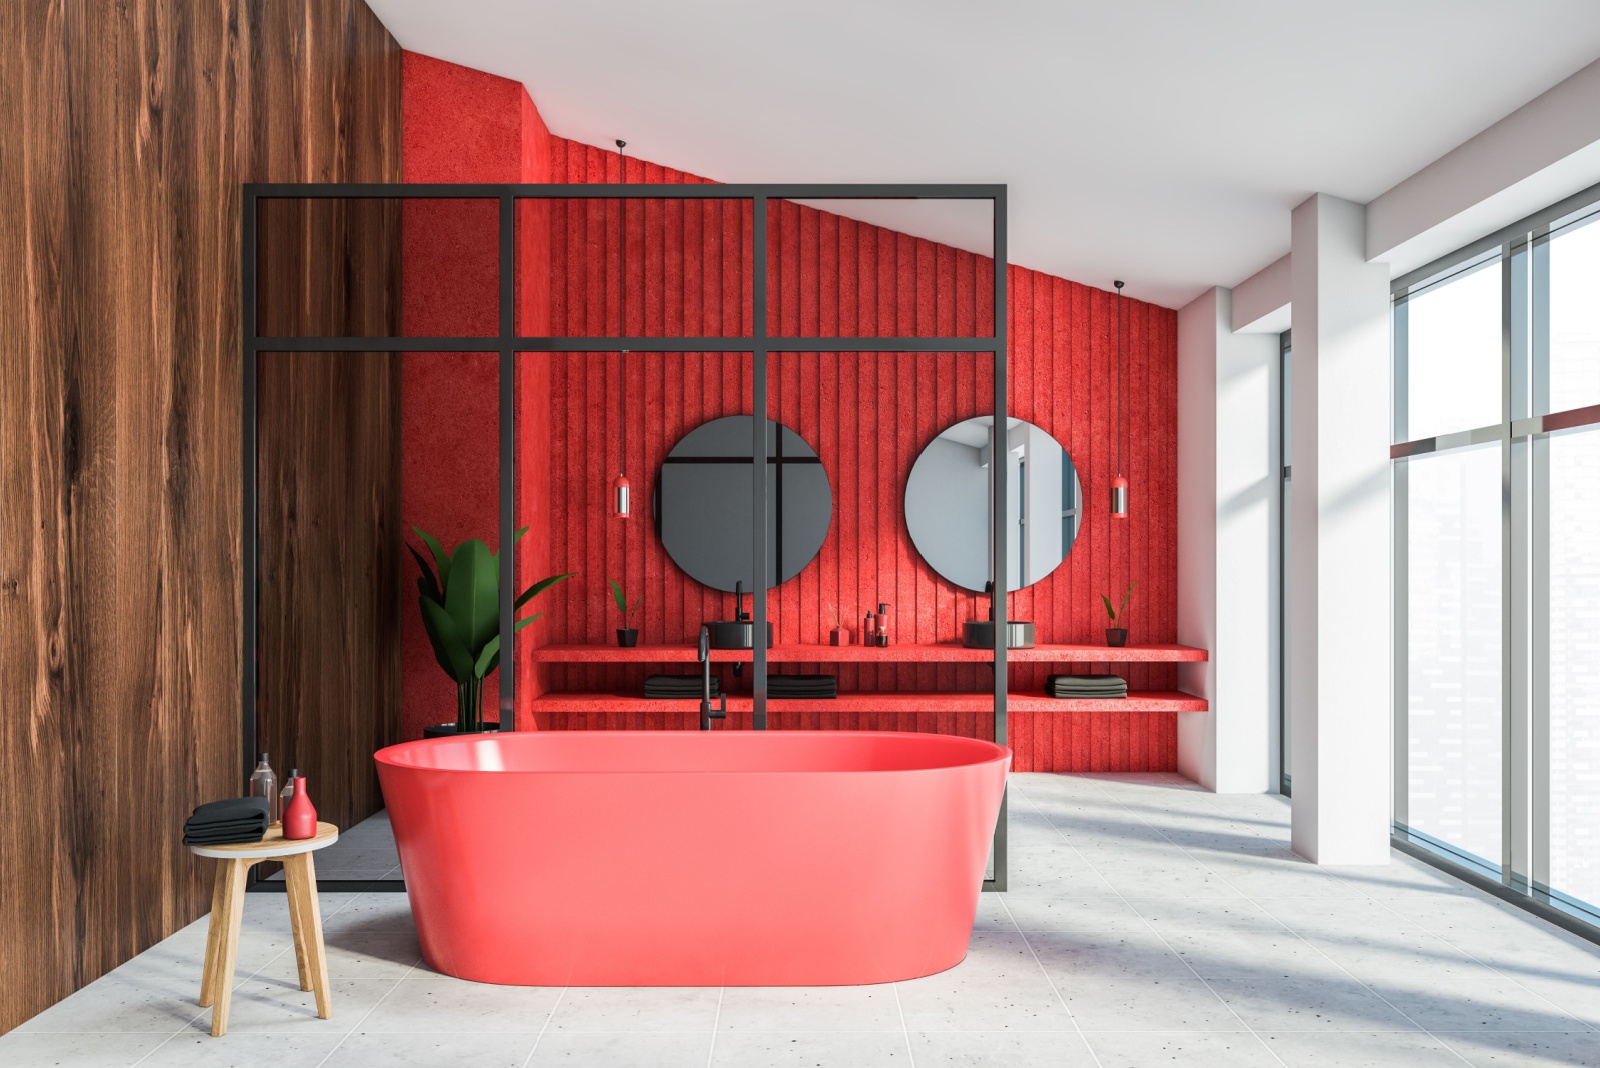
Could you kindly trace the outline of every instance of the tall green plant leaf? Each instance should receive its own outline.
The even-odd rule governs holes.
[[[537,582],[519,595],[514,603],[514,607],[519,609],[534,597],[548,588],[560,582],[575,576],[576,572],[548,577]]]
[[[447,588],[451,561],[450,555],[445,553],[438,540],[418,527],[412,526],[413,530],[428,548],[435,562],[441,590]]]
[[[1110,620],[1114,622],[1117,616],[1117,612],[1113,607],[1107,595],[1101,594],[1101,598]]]
[[[473,676],[474,658],[468,650],[454,619],[440,604],[425,597],[419,597],[419,603],[426,630],[439,665],[451,679],[459,684],[467,681]]]
[[[485,678],[497,668],[499,662],[500,638],[497,633],[485,646],[474,665],[474,672],[479,679]],[[515,634],[541,617],[544,613],[538,613],[515,622],[513,633]]]
[[[1137,579],[1129,587],[1122,600],[1119,610],[1119,614],[1126,609],[1127,605],[1132,593],[1138,584]]]
[[[607,580],[613,594],[613,598],[619,612],[623,613],[625,620],[627,612],[627,606],[624,594],[619,584],[614,580]]]
[[[433,570],[422,556],[411,545],[407,544],[406,548],[415,559],[421,572],[418,582],[419,591],[422,595],[442,604],[443,600],[443,593]]]
[[[471,656],[475,659],[484,646],[499,630],[499,563],[480,539],[470,539],[457,547],[451,559],[449,577],[445,591],[445,608],[454,621]]]

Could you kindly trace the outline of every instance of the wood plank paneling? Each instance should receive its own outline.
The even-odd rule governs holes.
[[[0,646],[0,982],[0,1031],[7,1030],[206,911],[208,868],[181,848],[178,829],[195,803],[240,792],[240,533],[239,184],[246,181],[397,180],[399,141],[398,49],[361,0],[235,0],[195,5],[139,0],[81,0],[71,3],[0,3],[0,179],[9,207],[0,235]]]
[[[1012,265],[1009,278],[1011,408],[1063,442],[1079,467],[1088,515],[1075,549],[1053,575],[1012,597],[1012,616],[1036,621],[1041,643],[1100,643],[1106,623],[1098,598],[1141,582],[1129,610],[1134,642],[1175,640],[1175,312],[1128,299],[1124,310],[1123,391],[1114,388],[1117,317],[1113,294]],[[780,643],[819,642],[828,607],[836,607],[859,639],[861,615],[879,601],[890,601],[896,642],[952,640],[965,620],[985,614],[983,599],[956,589],[924,565],[906,531],[900,502],[909,468],[926,444],[949,424],[992,410],[989,361],[951,354],[840,354],[775,354],[769,361],[769,411],[819,450],[834,490],[835,518],[818,560],[768,598]],[[688,579],[661,550],[648,511],[661,461],[682,434],[707,419],[751,412],[747,355],[667,354],[627,357],[626,406],[621,357],[558,353],[552,359],[552,570],[579,572],[549,602],[551,643],[610,643],[615,622],[604,580],[624,575],[647,594],[641,643],[691,643],[704,619],[729,618],[733,599]],[[802,206],[773,203],[769,219],[769,328],[773,333],[971,335],[992,330],[992,260]],[[699,317],[704,295],[750,254],[748,220],[707,208],[703,217],[669,200],[639,209],[644,269],[635,270],[631,239],[627,320],[667,334],[720,333],[715,316]],[[1017,770],[1171,770],[1177,713],[1027,713],[1012,715]],[[552,332],[618,334],[620,326],[618,221],[595,202],[552,205]],[[848,691],[986,690],[988,669],[970,665],[826,664]],[[984,732],[986,716],[893,711],[878,715],[803,714],[795,725]],[[551,665],[550,689],[571,692],[635,692],[658,664]],[[568,182],[616,181],[615,154],[553,137],[553,175]],[[607,519],[603,497],[616,463],[626,417],[627,468],[642,510],[627,524]],[[1107,513],[1120,398],[1125,472],[1133,482],[1133,516],[1115,524]],[[617,713],[591,721],[555,716],[551,726],[680,726],[680,715]],[[1175,689],[1172,664],[1122,665],[1139,689]],[[1041,689],[1050,665],[1013,664],[1013,689]],[[632,181],[701,180],[630,160]],[[723,667],[721,684],[733,694],[749,688]],[[720,324],[736,333],[736,319],[725,307]]]

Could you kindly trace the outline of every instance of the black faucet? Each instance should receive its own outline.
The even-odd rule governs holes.
[[[702,696],[700,706],[700,730],[710,731],[712,719],[726,719],[726,695],[719,695],[719,707],[714,711],[711,702],[711,667],[709,625],[704,625],[700,628],[698,655],[702,670]]]
[[[742,579],[736,582],[736,607],[735,622],[746,621],[752,618],[750,614],[745,612],[743,608],[743,592]]]

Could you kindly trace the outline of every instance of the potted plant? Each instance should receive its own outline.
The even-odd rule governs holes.
[[[849,630],[842,625],[840,613],[837,607],[830,605],[828,610],[833,625],[830,635],[830,641],[833,646],[847,646],[851,644],[851,635]]]
[[[1129,586],[1117,608],[1113,608],[1111,601],[1106,594],[1101,595],[1104,606],[1113,625],[1106,629],[1106,637],[1107,645],[1111,647],[1123,647],[1127,645],[1128,629],[1124,626],[1117,626],[1119,618],[1123,616],[1132,592],[1138,584],[1136,580]]]
[[[623,589],[616,580],[608,580],[616,606],[622,616],[623,626],[616,630],[618,646],[624,648],[632,648],[637,646],[639,633],[638,629],[628,625],[629,621],[638,611],[642,605],[643,597],[636,598],[631,604],[627,601]]]
[[[500,729],[498,723],[484,724],[481,707],[483,682],[498,666],[500,658],[500,561],[481,540],[470,539],[459,544],[452,553],[446,554],[438,540],[418,527],[412,527],[432,556],[432,564],[412,546],[406,545],[419,565],[419,605],[424,625],[439,666],[457,684],[457,722],[425,727],[425,738]],[[514,612],[549,587],[573,576],[569,573],[544,578],[519,594],[514,603]],[[514,633],[529,625],[544,614],[540,612],[515,621]],[[528,528],[518,529],[513,540],[519,539]]]

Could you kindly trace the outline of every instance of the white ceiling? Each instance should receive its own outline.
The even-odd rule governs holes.
[[[726,182],[1004,182],[1010,185],[1009,253],[1013,262],[1104,288],[1125,277],[1130,295],[1176,308],[1211,284],[1233,285],[1288,251],[1290,208],[1316,190],[1363,203],[1600,56],[1600,3],[1591,0],[1145,0],[1137,4],[1072,0],[471,0],[367,0],[404,48],[522,81],[554,134],[599,146],[624,136],[633,155]],[[848,211],[986,253],[985,222],[966,212],[902,203]]]

